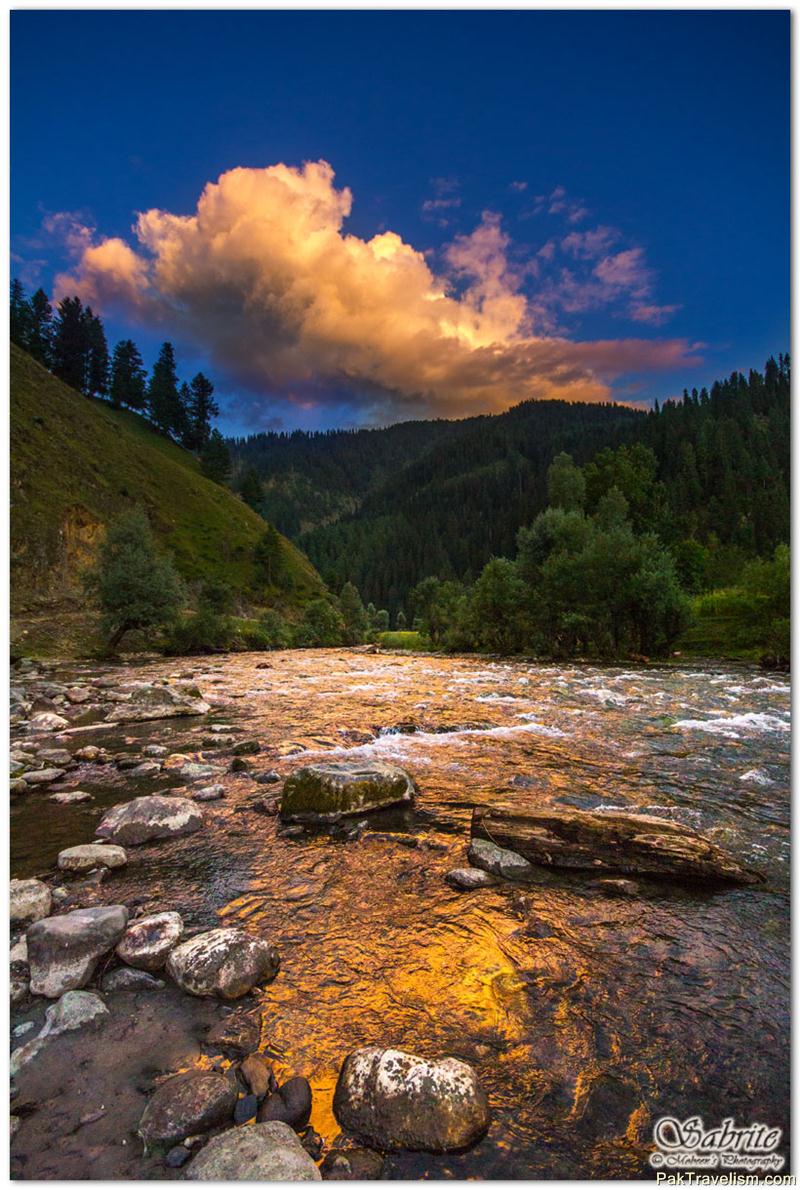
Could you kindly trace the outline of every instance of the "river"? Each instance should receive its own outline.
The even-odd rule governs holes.
[[[264,1045],[279,1070],[305,1074],[314,1088],[313,1124],[329,1145],[339,1131],[330,1107],[338,1070],[348,1051],[365,1044],[389,1044],[430,1056],[453,1054],[475,1064],[490,1097],[494,1122],[474,1149],[460,1155],[395,1154],[386,1161],[391,1178],[647,1178],[653,1124],[661,1115],[788,1127],[789,951],[789,683],[785,676],[732,666],[615,668],[324,650],[149,662],[133,667],[62,665],[47,672],[55,682],[193,675],[213,709],[208,716],[95,729],[88,711],[81,741],[136,754],[146,742],[164,744],[173,752],[216,757],[201,747],[212,724],[224,724],[263,744],[253,771],[275,768],[281,776],[317,758],[386,759],[406,767],[420,788],[415,812],[376,814],[358,839],[307,832],[298,838],[276,838],[277,820],[255,812],[248,803],[270,791],[246,773],[225,775],[226,800],[205,806],[206,826],[188,838],[130,849],[130,864],[92,889],[96,901],[181,910],[190,926],[237,923],[274,941],[281,955],[281,974],[260,995]],[[585,877],[544,873],[538,882],[457,893],[444,882],[447,870],[465,865],[471,808],[510,798],[522,805],[637,810],[691,825],[766,875],[765,885],[712,891],[642,882],[639,897],[610,896]],[[53,1093],[49,1123],[35,1110],[24,1120],[14,1147],[17,1177],[162,1177],[171,1173],[143,1160],[133,1133],[143,1094],[120,1095],[116,1120],[72,1131],[66,1089]],[[81,765],[61,785],[94,793],[89,805],[57,806],[33,791],[12,803],[12,875],[51,874],[60,848],[89,840],[104,807],[183,783],[169,771],[137,780],[111,766]],[[119,1002],[130,1018],[120,1037],[119,1080],[135,1069],[164,1071],[220,1061],[197,1034],[219,1010],[168,989]],[[93,1042],[85,1054],[98,1089],[110,1085]],[[158,1012],[169,1025],[169,1046],[158,1026]],[[33,1081],[28,1097],[47,1095]],[[36,1015],[12,1013],[12,1025]]]

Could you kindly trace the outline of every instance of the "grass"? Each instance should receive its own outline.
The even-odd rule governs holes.
[[[25,353],[11,345],[11,537],[12,615],[27,626],[26,649],[40,639],[48,652],[59,627],[42,623],[47,614],[74,615],[86,610],[79,576],[92,559],[110,519],[138,504],[146,510],[160,546],[171,553],[180,572],[191,585],[205,579],[222,579],[241,594],[254,587],[252,553],[266,522],[230,491],[204,477],[194,456],[154,431],[143,417],[85,397],[60,382]],[[286,588],[270,598],[272,605],[290,616],[323,590],[323,583],[307,558],[291,543],[282,538]]]
[[[428,649],[430,645],[426,638],[418,631],[388,631],[379,634],[377,639],[380,646],[386,648],[413,650],[421,650]]]

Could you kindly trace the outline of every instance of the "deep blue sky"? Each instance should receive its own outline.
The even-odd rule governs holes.
[[[347,232],[366,238],[387,227],[420,250],[438,249],[455,235],[472,231],[486,208],[499,213],[518,253],[534,253],[554,233],[533,199],[563,186],[570,202],[588,209],[576,227],[614,226],[624,237],[617,247],[640,246],[654,276],[652,301],[679,307],[664,325],[631,324],[603,307],[564,317],[569,338],[680,338],[703,345],[697,365],[619,379],[615,389],[621,396],[661,397],[735,369],[762,365],[765,357],[789,346],[789,15],[781,12],[294,12],[27,12],[12,13],[12,246],[15,270],[47,289],[67,263],[63,246],[40,232],[46,213],[73,211],[100,236],[131,237],[135,213],[152,207],[190,215],[205,184],[235,166],[296,165],[323,157],[355,196]],[[334,424],[360,416],[347,397],[306,414],[283,404],[279,386],[263,396],[264,415],[292,424]],[[131,331],[149,360],[169,326],[149,331],[105,310],[111,337]],[[205,361],[202,345],[176,336],[185,372]],[[457,193],[460,206],[442,209],[449,225],[441,228],[422,203]],[[254,408],[230,401],[226,429],[242,428]],[[207,363],[223,394],[238,392],[237,379]],[[451,190],[431,179],[455,179]]]

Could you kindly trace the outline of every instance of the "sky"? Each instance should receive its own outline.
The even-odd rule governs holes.
[[[789,13],[776,11],[462,12],[45,11],[12,12],[11,268],[29,290],[41,285],[55,299],[76,292],[102,315],[111,341],[132,336],[150,366],[163,339],[174,342],[182,378],[204,370],[215,382],[224,432],[242,434],[267,429],[317,429],[499,411],[530,397],[651,403],[752,366],[789,347]]]

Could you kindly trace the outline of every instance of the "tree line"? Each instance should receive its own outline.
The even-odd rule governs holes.
[[[149,377],[138,348],[132,339],[122,339],[110,353],[102,319],[77,296],[63,298],[54,309],[42,287],[28,298],[19,279],[12,280],[10,300],[10,339],[66,384],[88,397],[107,400],[114,409],[125,408],[147,417],[154,429],[199,456],[205,475],[221,483],[230,475],[230,454],[224,438],[211,424],[219,413],[212,382],[200,371],[188,382],[179,380],[174,349],[170,342],[163,343]]]

